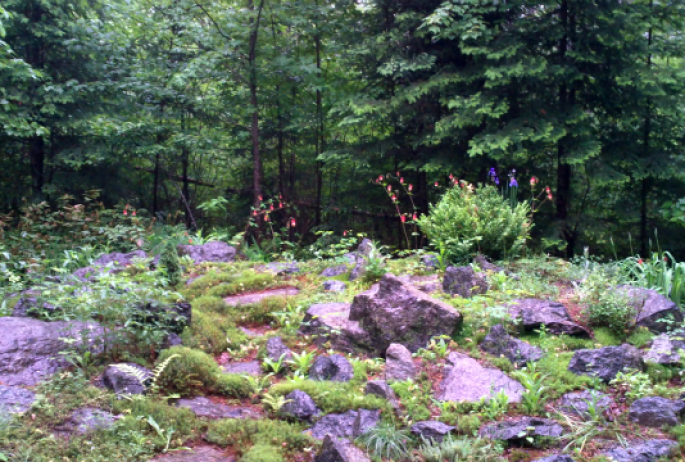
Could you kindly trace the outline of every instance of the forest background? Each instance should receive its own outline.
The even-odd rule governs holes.
[[[320,0],[5,0],[0,10],[0,208],[5,226],[20,218],[22,207],[42,202],[55,207],[66,193],[79,201],[88,191],[99,190],[104,207],[147,214],[158,222],[219,231],[229,236],[246,229],[277,229],[287,239],[310,243],[320,231],[363,232],[398,249],[423,245],[417,236],[406,240],[402,225],[424,215],[456,178],[473,183],[491,183],[522,200],[540,198],[531,231],[533,248],[570,257],[588,247],[598,255],[646,254],[657,241],[679,259],[685,258],[685,178],[683,144],[685,131],[684,2],[597,0],[524,1],[520,0],[378,0],[374,1]]]

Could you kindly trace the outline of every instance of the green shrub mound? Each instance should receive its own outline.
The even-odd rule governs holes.
[[[429,213],[418,220],[421,229],[435,246],[446,251],[450,260],[465,260],[477,253],[482,253],[494,259],[500,259],[519,254],[524,246],[529,230],[529,216],[530,209],[527,203],[519,203],[512,208],[510,201],[505,199],[496,188],[489,186],[474,188],[466,184],[450,188]]]

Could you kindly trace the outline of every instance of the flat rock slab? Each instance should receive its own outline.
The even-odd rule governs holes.
[[[197,397],[188,399],[179,399],[176,403],[177,407],[188,408],[199,417],[203,417],[214,420],[229,418],[234,419],[255,419],[261,417],[261,414],[249,408],[237,406],[232,406],[220,403],[216,403],[205,397]]]
[[[94,431],[111,429],[118,418],[109,412],[95,408],[82,408],[74,411],[68,419],[55,428],[57,434],[69,435],[72,434],[78,434],[83,435]]]
[[[315,458],[315,462],[371,462],[371,459],[361,450],[350,441],[346,439],[341,439],[329,436],[328,435],[325,439],[320,452]]]
[[[248,361],[250,362],[230,363],[223,366],[223,370],[225,373],[238,374],[245,374],[249,375],[258,376],[262,373],[261,365],[259,361]]]
[[[92,322],[65,321],[45,322],[29,318],[7,317],[0,317],[0,381],[6,385],[25,385],[32,386],[56,372],[67,364],[60,356],[59,352],[83,346],[83,338],[87,344],[87,348],[94,353],[101,351],[105,334],[105,330],[98,323]],[[71,338],[78,340],[73,346],[66,343],[61,338]]]
[[[189,450],[179,451],[163,455],[155,459],[156,462],[236,462],[237,459],[233,456],[227,455],[223,452],[217,449],[210,447],[200,447]]]
[[[328,435],[338,438],[354,436],[354,425],[358,415],[358,411],[351,410],[341,414],[329,414],[318,420],[310,430],[313,437],[319,440],[323,440]]]
[[[237,295],[226,297],[224,300],[228,305],[233,306],[253,304],[257,303],[264,299],[271,297],[285,297],[297,295],[300,291],[295,287],[286,287],[283,288],[268,290],[262,292],[249,294]]]
[[[236,254],[236,248],[218,240],[201,245],[177,245],[177,251],[180,256],[188,255],[193,260],[195,264],[206,262],[222,262],[224,263],[234,261]]]
[[[660,428],[664,426],[675,426],[679,424],[682,416],[685,412],[685,403],[679,400],[672,400],[661,397],[654,396],[652,397],[647,397],[636,400],[631,406],[629,412],[629,416],[630,420],[644,426],[656,428]]]
[[[445,367],[445,377],[440,385],[440,392],[436,395],[437,399],[444,401],[469,402],[478,402],[483,398],[489,399],[502,390],[508,397],[510,403],[520,403],[524,388],[520,383],[508,376],[498,369],[485,368],[474,359],[464,354],[453,352],[448,355],[447,361],[452,367]]]
[[[609,409],[614,405],[614,401],[610,396],[595,390],[591,392],[586,390],[581,392],[569,393],[562,396],[561,403],[561,411],[568,414],[573,414],[581,416],[586,416],[591,405],[594,402],[597,412],[601,414],[605,410]],[[594,391],[594,400],[593,397],[593,393]]]
[[[678,445],[675,441],[663,439],[655,439],[632,445],[627,448],[614,448],[602,454],[608,456],[613,462],[654,462],[661,458],[669,455]]]
[[[15,386],[8,386],[0,385],[0,414],[7,413],[22,413],[27,411],[31,406],[37,397],[34,392]]]
[[[322,277],[333,277],[338,276],[344,274],[348,271],[348,269],[347,265],[337,265],[339,266],[330,267],[326,268],[320,275]]]
[[[528,437],[548,437],[557,438],[563,435],[563,427],[554,420],[534,417],[525,417],[514,420],[508,421],[503,421],[485,425],[479,430],[479,435],[494,440],[503,440],[509,442],[518,442],[523,441]]]
[[[531,345],[525,342],[510,336],[502,325],[499,324],[492,327],[489,333],[479,345],[480,349],[496,357],[505,357],[514,364],[520,367],[524,366],[529,362],[535,362],[539,360],[544,356],[544,352],[539,348]]]
[[[515,320],[520,319],[524,330],[534,330],[540,328],[543,324],[549,332],[556,335],[566,334],[589,337],[589,333],[585,328],[574,322],[563,304],[554,301],[538,299],[518,299],[508,306],[509,315]]]
[[[631,345],[627,344],[619,346],[610,346],[597,349],[590,349],[576,350],[572,358],[568,367],[569,371],[579,375],[595,376],[607,383],[614,379],[619,372],[630,370],[644,370],[644,361],[643,363],[641,352]]]

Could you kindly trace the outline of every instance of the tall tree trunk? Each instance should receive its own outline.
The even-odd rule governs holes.
[[[28,148],[31,171],[32,185],[32,189],[35,196],[39,198],[42,194],[42,190],[44,185],[45,144],[43,138],[40,136],[35,136],[30,139]]]
[[[641,180],[640,205],[640,251],[641,255],[646,256],[648,251],[648,238],[647,233],[648,221],[647,204],[649,192],[651,184],[649,174]],[[650,154],[651,118],[651,98],[648,97],[646,104],[646,113],[645,117],[643,139],[644,159],[648,161]],[[650,26],[648,33],[648,48],[651,48],[653,30]],[[651,54],[650,52],[647,57],[647,65],[649,69],[652,63]],[[654,3],[650,2],[650,10]]]
[[[159,198],[158,200],[159,195],[160,165],[160,153],[158,152],[155,158],[154,176],[153,189],[153,216],[155,216],[159,210]]]
[[[324,144],[325,140],[324,129],[322,101],[322,93],[320,89],[320,85],[317,85],[316,96],[317,132],[317,138],[315,143],[316,149],[316,207],[315,224],[320,226],[321,222],[322,192],[323,180],[323,167],[322,163],[318,158],[320,154],[324,151]],[[316,26],[315,44],[316,54],[316,63],[319,79],[322,80],[321,69],[321,37],[319,29],[319,19],[318,17]],[[318,0],[316,2],[318,16],[318,9],[319,3]]]
[[[250,94],[250,103],[252,108],[251,133],[253,156],[253,204],[256,209],[260,206],[260,198],[262,195],[262,162],[260,152],[260,140],[258,96],[257,92],[258,86],[257,80],[256,57],[256,53],[260,23],[262,13],[264,4],[264,0],[262,0],[259,5],[256,19],[250,21],[253,27],[250,35],[248,59],[249,73],[248,85]],[[254,11],[254,5],[252,0],[248,1],[248,8]]]

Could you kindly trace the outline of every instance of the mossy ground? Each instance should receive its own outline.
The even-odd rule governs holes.
[[[392,384],[402,404],[398,416],[385,399],[363,393],[367,380],[382,377],[384,362],[360,356],[350,356],[356,374],[349,383],[328,383],[293,377],[293,367],[277,374],[250,380],[238,374],[224,374],[219,363],[226,361],[261,360],[268,336],[279,335],[294,352],[332,353],[297,332],[305,312],[311,304],[326,302],[351,302],[355,295],[369,288],[373,280],[348,281],[349,273],[330,278],[319,277],[321,270],[336,263],[314,261],[300,264],[300,272],[280,277],[248,261],[229,264],[203,264],[188,268],[178,290],[193,306],[193,322],[182,334],[184,345],[159,352],[130,354],[126,357],[151,368],[176,354],[157,381],[159,394],[135,399],[119,399],[93,384],[106,363],[95,362],[87,368],[70,368],[36,389],[40,397],[31,410],[13,419],[0,421],[0,460],[44,462],[71,461],[145,461],[166,450],[207,443],[228,449],[243,462],[311,461],[320,443],[303,433],[307,425],[287,420],[271,404],[297,388],[309,394],[325,414],[361,408],[381,409],[383,421],[399,429],[419,420],[441,420],[458,427],[458,434],[472,438],[482,424],[510,416],[528,414],[521,405],[510,405],[500,413],[489,404],[440,403],[431,398],[443,373],[444,355],[429,350],[415,359],[422,372],[415,381]],[[577,311],[570,310],[582,323],[582,300],[575,299],[571,282],[577,278],[577,268],[565,261],[546,258],[513,261],[508,267],[519,277],[490,276],[491,291],[468,300],[434,294],[462,312],[465,322],[449,343],[449,349],[464,352],[511,375],[517,370],[508,360],[485,355],[477,346],[494,324],[503,323],[514,332],[515,328],[502,305],[516,298],[549,298],[570,302]],[[546,354],[535,367],[545,378],[544,402],[538,414],[555,418],[557,399],[569,391],[595,388],[614,395],[618,391],[591,378],[566,371],[574,350],[630,343],[642,349],[654,336],[646,330],[636,330],[621,338],[607,329],[595,326],[592,338],[558,337],[542,331],[522,333],[517,337],[543,349]],[[264,407],[266,417],[258,420],[227,419],[212,422],[195,416],[191,411],[174,407],[174,396],[192,397],[200,395],[220,396],[232,404]],[[64,438],[53,431],[75,408],[98,407],[120,416],[113,429]],[[673,396],[681,387],[679,367],[649,366],[646,370],[654,392]],[[255,304],[232,306],[223,301],[228,296],[257,292],[284,286],[298,287],[297,296],[267,298]],[[532,447],[498,450],[493,460],[527,461],[556,451],[539,442]],[[621,428],[629,438],[664,436],[660,431],[632,426],[623,415],[606,427]],[[389,269],[395,274],[426,274],[417,257],[389,261]],[[324,293],[320,287],[325,278],[349,282],[345,293]],[[593,441],[573,456],[578,461],[596,460],[601,447]],[[422,461],[421,441],[409,441],[408,455]],[[671,428],[669,433],[685,447],[685,426]],[[253,338],[242,328],[267,334]],[[615,434],[608,430],[599,436],[616,440]]]

